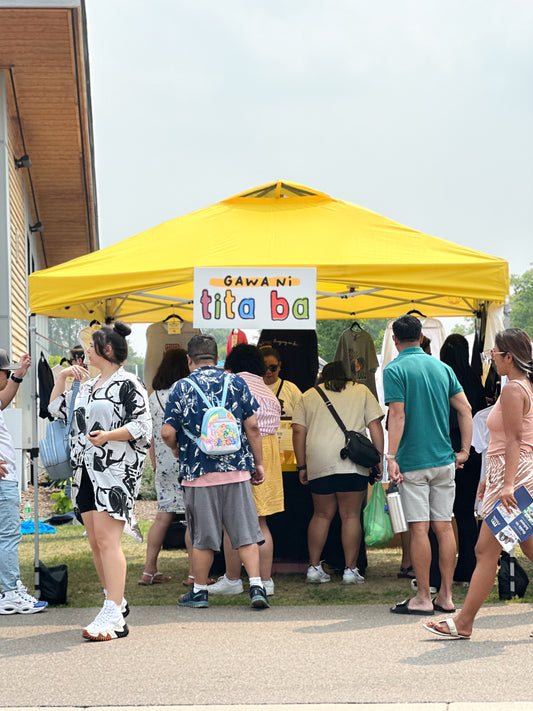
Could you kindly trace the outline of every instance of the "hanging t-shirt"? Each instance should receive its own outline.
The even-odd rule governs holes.
[[[152,382],[156,372],[166,351],[177,347],[181,347],[186,351],[190,339],[195,335],[201,334],[201,330],[193,327],[192,322],[184,321],[180,323],[179,333],[172,333],[166,322],[161,322],[155,323],[149,326],[146,331],[147,346],[144,367],[144,381],[149,394],[153,391]]]
[[[226,355],[227,356],[233,348],[237,345],[241,343],[248,343],[246,335],[242,330],[238,329],[233,329],[228,338],[227,344]]]
[[[279,377],[292,382],[303,392],[314,386],[318,372],[318,345],[316,331],[311,329],[276,330],[268,329],[263,329],[259,337],[258,346],[269,344],[279,353],[281,367]]]
[[[379,365],[372,336],[366,331],[359,328],[348,328],[341,334],[334,359],[343,363],[347,377],[353,381],[367,386],[372,393],[377,398],[375,375],[376,370]]]
[[[422,334],[431,340],[431,352],[433,356],[439,358],[440,350],[443,343],[446,338],[446,333],[443,325],[440,320],[433,318],[423,317],[419,318],[422,325]],[[392,329],[392,325],[395,319],[391,319],[387,324],[386,330],[383,338],[382,355],[382,368],[396,358],[398,354],[392,338],[393,333]]]

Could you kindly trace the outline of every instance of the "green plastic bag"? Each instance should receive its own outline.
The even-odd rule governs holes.
[[[363,513],[365,542],[367,546],[379,548],[387,546],[390,542],[394,535],[389,515],[386,511],[386,497],[382,486],[379,482],[374,485],[372,496],[369,502],[365,507]]]

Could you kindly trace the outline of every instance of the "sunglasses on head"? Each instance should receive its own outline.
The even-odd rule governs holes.
[[[279,364],[270,364],[272,365],[267,365],[266,368],[267,371],[274,372],[279,368]]]

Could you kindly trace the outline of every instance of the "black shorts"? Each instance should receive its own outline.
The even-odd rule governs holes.
[[[85,466],[83,464],[80,486],[76,498],[76,508],[80,514],[87,512],[96,510],[94,488]]]
[[[369,479],[365,476],[355,473],[343,473],[324,476],[317,479],[310,480],[308,484],[310,490],[313,494],[322,495],[328,495],[340,492],[344,493],[351,492],[359,492],[366,491]]]

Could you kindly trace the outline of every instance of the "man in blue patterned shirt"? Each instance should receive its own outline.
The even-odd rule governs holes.
[[[269,607],[268,599],[261,582],[259,563],[259,547],[264,541],[259,527],[257,513],[250,485],[260,485],[264,480],[261,438],[256,415],[259,405],[240,376],[223,372],[216,367],[218,357],[216,341],[210,336],[196,335],[188,343],[188,361],[191,375],[175,383],[170,390],[161,434],[163,440],[179,459],[179,478],[182,485],[188,526],[192,542],[192,562],[195,580],[193,589],[181,597],[178,602],[179,606],[208,607],[207,577],[216,551],[220,551],[223,526],[233,548],[237,549],[249,575],[251,606],[260,609]],[[236,452],[219,455],[208,455],[201,451],[196,442],[188,437],[184,429],[196,437],[200,436],[202,422],[207,406],[191,382],[197,385],[211,403],[221,401],[225,379],[229,379],[226,402],[220,404],[233,414],[241,430],[241,448]]]

